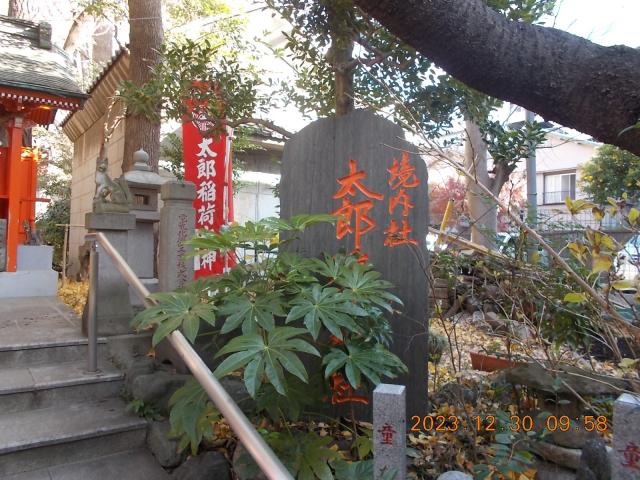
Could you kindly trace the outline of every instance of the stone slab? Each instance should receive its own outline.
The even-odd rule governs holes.
[[[123,378],[122,372],[107,362],[102,362],[99,366],[101,371],[91,373],[87,372],[87,361],[62,364],[34,366],[28,369],[33,379],[33,383],[34,389],[42,389],[106,381]]]
[[[137,222],[134,230],[129,231],[127,250],[127,260],[136,275],[140,278],[154,278],[155,251],[154,246],[155,241],[154,234],[154,224],[147,222]]]
[[[86,383],[60,382],[56,384],[52,384],[47,388],[34,389],[15,393],[4,394],[4,392],[0,392],[0,411],[7,413],[48,408],[65,404],[94,402],[120,396],[124,387],[124,381],[121,376],[102,380],[88,379]]]
[[[401,385],[379,384],[373,392],[373,424],[374,434],[373,443],[374,465],[374,479],[380,479],[394,471],[396,480],[405,480],[407,468],[406,459],[406,387]]]
[[[374,269],[395,286],[391,291],[405,303],[389,318],[393,332],[392,351],[402,359],[409,369],[409,374],[391,380],[407,386],[407,415],[423,415],[427,410],[427,346],[428,326],[427,303],[428,291],[427,284],[428,252],[426,248],[428,217],[427,171],[424,160],[416,154],[417,148],[404,140],[403,129],[370,111],[358,110],[339,118],[324,118],[311,123],[296,134],[285,145],[282,162],[282,175],[280,187],[281,216],[286,219],[298,214],[331,214],[345,208],[346,202],[367,206],[364,202],[370,202],[371,208],[365,214],[375,224],[374,228],[361,236],[361,251],[367,254]],[[349,225],[352,231],[338,240],[336,226],[323,224],[311,227],[287,248],[306,256],[318,256],[323,252],[334,254],[341,251],[349,253],[355,250],[355,221],[360,215],[352,210]],[[353,159],[355,163],[355,175],[367,175],[360,182],[369,191],[379,195],[371,197],[355,186],[341,198],[333,198],[343,190],[338,180],[349,177]],[[387,232],[393,231],[393,222],[401,229],[404,221],[413,230],[407,237],[417,243],[395,245]],[[408,176],[406,187],[399,187],[400,179],[392,180],[392,171],[397,172],[403,162],[416,170]],[[405,202],[394,203],[403,188],[407,194],[407,200],[412,206],[404,218]],[[360,230],[370,229],[371,224],[360,219]],[[360,416],[368,417],[368,412]]]
[[[131,305],[135,312],[137,312],[145,309],[146,307],[143,301],[139,297],[135,290],[131,287],[129,287]],[[150,293],[155,293],[159,291],[159,280],[156,278],[140,278],[141,281]]]
[[[87,229],[100,231],[105,230],[133,230],[136,226],[136,219],[135,215],[128,213],[100,213],[88,212],[85,216],[85,225]]]
[[[0,298],[35,297],[54,297],[57,293],[58,272],[51,270],[20,271],[12,272],[0,272]]]
[[[16,271],[37,271],[41,270],[48,271],[52,271],[53,250],[53,246],[43,245],[39,246],[29,245],[19,245],[17,252],[17,262]]]
[[[182,181],[168,181],[162,185],[160,191],[162,200],[166,202],[168,200],[182,201],[191,202],[196,196],[196,187],[192,182]]]
[[[136,450],[130,452],[120,453],[84,462],[54,467],[49,469],[52,480],[169,480],[169,476],[146,450]]]
[[[18,350],[26,348],[36,348],[42,346],[65,345],[72,345],[86,342],[86,338],[80,333],[80,322],[76,314],[56,297],[21,297],[19,298],[7,298],[0,301],[0,351],[9,350]]]
[[[36,410],[6,414],[0,414],[0,455],[22,450],[75,440],[79,440],[99,435],[136,429],[146,426],[146,420],[126,413],[126,404],[121,400],[116,398],[93,403],[72,404]]]
[[[614,480],[636,480],[640,478],[640,397],[625,393],[620,396],[614,403],[613,420],[613,433],[612,478]]]
[[[19,368],[15,369],[4,369],[0,370],[0,394],[7,393],[25,391],[33,388],[34,385],[34,381],[28,368]]]
[[[115,453],[124,452],[143,447],[146,434],[143,427],[133,430],[110,432],[80,439],[68,439],[59,443],[22,450],[4,455],[0,464],[0,476],[32,471],[49,467],[94,459]]]

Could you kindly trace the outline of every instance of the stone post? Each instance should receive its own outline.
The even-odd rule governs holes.
[[[107,254],[101,251],[99,257],[98,270],[97,311],[97,326],[98,335],[104,336],[131,333],[129,323],[133,315],[130,299],[128,284],[116,268],[111,259]],[[102,213],[90,212],[85,215],[85,227],[91,232],[102,232],[124,259],[128,259],[128,243],[129,231],[135,229],[136,221],[135,215],[127,213]],[[83,315],[83,331],[86,335],[86,306]]]
[[[624,393],[614,402],[613,421],[613,437],[612,480],[632,480],[640,478],[640,396]]]
[[[161,198],[164,203],[160,215],[159,251],[158,270],[160,291],[166,292],[180,288],[193,279],[194,273],[193,258],[184,258],[189,249],[184,245],[184,241],[191,239],[195,232],[195,213],[192,203],[196,196],[195,186],[192,182],[170,181],[161,186]]]
[[[378,384],[373,393],[373,428],[374,440],[373,444],[374,464],[374,479],[378,480],[391,472],[395,473],[394,480],[405,480],[406,474],[406,386],[386,384]]]

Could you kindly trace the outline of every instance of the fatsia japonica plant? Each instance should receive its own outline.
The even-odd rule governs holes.
[[[179,291],[151,295],[156,304],[137,315],[131,324],[139,330],[155,327],[153,342],[154,346],[176,329],[180,329],[189,341],[194,342],[206,324],[209,330],[207,336],[218,348],[209,360],[219,363],[213,374],[219,378],[233,374],[241,377],[248,392],[255,400],[259,414],[267,414],[276,430],[288,420],[297,420],[306,407],[323,400],[336,376],[346,381],[351,389],[365,392],[386,377],[394,377],[406,371],[405,365],[389,349],[391,330],[387,316],[401,306],[401,301],[389,291],[393,287],[369,264],[360,264],[355,257],[341,253],[324,255],[320,258],[305,258],[285,248],[305,229],[320,222],[334,222],[334,217],[327,215],[300,215],[287,220],[273,218],[228,227],[219,232],[201,231],[189,242],[197,255],[216,250],[231,256],[237,264],[224,274],[197,280]],[[183,436],[182,447],[190,444],[194,453],[202,438],[211,433],[204,418],[211,418],[212,410],[206,395],[200,395],[198,385],[193,382],[176,392],[172,401],[171,423],[175,433]]]

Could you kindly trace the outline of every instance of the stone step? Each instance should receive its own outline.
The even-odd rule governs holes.
[[[127,413],[125,402],[120,399],[114,398],[99,401],[71,404],[21,412],[0,414],[0,477],[79,461],[83,461],[144,447],[147,425],[145,420]]]
[[[35,365],[31,367],[0,369],[0,412],[9,413],[46,408],[58,405],[67,405],[73,403],[83,403],[118,396],[123,388],[124,374],[106,361],[99,362],[100,371],[95,373],[86,373],[86,361],[79,361],[48,365]]]
[[[44,469],[8,476],[0,477],[0,480],[167,480],[171,477],[163,470],[148,451],[141,449],[128,452],[115,454],[77,463],[66,464]]]
[[[86,362],[88,357],[87,338],[77,338],[79,339],[58,340],[28,343],[18,343],[0,344],[0,369],[37,365],[62,363],[82,360]],[[107,340],[104,338],[98,338],[98,354],[102,357],[107,356]]]

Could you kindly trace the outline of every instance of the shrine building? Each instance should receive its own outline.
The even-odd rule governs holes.
[[[56,295],[57,273],[51,270],[51,259],[47,261],[50,247],[38,246],[34,240],[36,203],[48,200],[36,197],[39,153],[31,144],[30,128],[38,125],[45,126],[53,123],[58,110],[75,111],[81,109],[87,96],[80,89],[73,77],[74,68],[66,54],[51,43],[51,26],[47,23],[38,23],[0,16],[0,49],[2,53],[0,64],[0,297]]]

